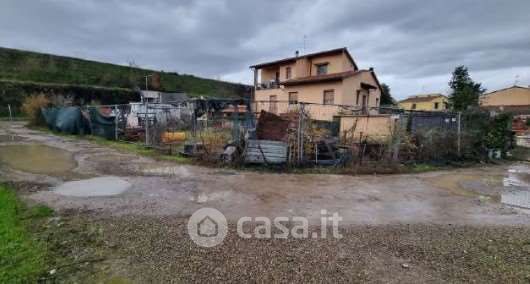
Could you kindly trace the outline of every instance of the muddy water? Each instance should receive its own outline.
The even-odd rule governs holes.
[[[0,146],[0,163],[8,166],[13,169],[36,174],[47,174],[51,175],[67,173],[69,171],[75,168],[77,164],[73,157],[72,153],[62,150],[58,148],[35,144],[29,144],[25,145],[10,145]]]
[[[0,135],[0,142],[15,142],[23,140],[22,137],[14,135]]]
[[[90,197],[109,196],[118,195],[124,192],[130,188],[131,184],[125,180],[117,177],[111,176],[106,176],[83,180],[67,182],[54,189],[54,192],[60,195],[78,197]]]

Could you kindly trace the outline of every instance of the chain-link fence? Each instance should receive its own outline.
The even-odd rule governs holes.
[[[145,146],[172,153],[180,153],[186,155],[192,155],[210,159],[218,159],[223,153],[226,145],[239,145],[248,129],[255,128],[253,116],[247,104],[241,104],[236,100],[218,100],[214,103],[209,104],[197,99],[177,105],[148,103],[132,103],[124,105],[112,105],[88,106],[83,109],[88,120],[92,134],[110,139],[140,143]]]
[[[261,101],[250,103],[243,100],[190,100],[177,105],[163,104],[134,103],[119,105],[88,106],[83,108],[82,115],[88,122],[91,134],[109,139],[129,141],[172,154],[178,153],[211,162],[282,164],[293,166],[327,165],[353,167],[369,163],[387,164],[391,162],[446,161],[473,158],[482,158],[491,149],[506,149],[509,136],[508,120],[491,117],[487,112],[467,112],[463,113],[406,111],[387,108],[370,108],[285,101]]]

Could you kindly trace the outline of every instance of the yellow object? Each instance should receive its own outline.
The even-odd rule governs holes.
[[[186,140],[186,133],[184,132],[164,132],[162,135],[162,142],[165,143],[177,142],[181,142]]]

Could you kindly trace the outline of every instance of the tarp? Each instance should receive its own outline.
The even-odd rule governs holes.
[[[114,114],[108,108],[90,107],[88,113],[81,111],[80,107],[71,106],[73,107],[49,108],[40,109],[43,115],[47,125],[52,130],[68,134],[90,134],[107,138],[108,139],[114,139],[116,132]]]
[[[92,134],[93,135],[104,137],[108,139],[114,139],[116,134],[115,119],[111,112],[108,108],[104,108],[90,107],[89,110],[90,123]]]
[[[53,130],[69,134],[90,134],[89,122],[83,115],[79,107],[64,107],[62,108],[45,108],[41,109],[41,111],[48,127]]]

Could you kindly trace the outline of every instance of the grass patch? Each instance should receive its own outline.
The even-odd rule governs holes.
[[[421,163],[419,164],[414,164],[409,167],[410,172],[415,173],[420,173],[432,171],[439,170],[441,167],[434,165],[425,163]]]
[[[173,72],[160,72],[142,68],[118,65],[75,58],[0,47],[0,79],[10,81],[28,81],[34,84],[66,84],[78,86],[99,86],[111,88],[127,89],[131,90],[138,86],[145,87],[145,76],[156,73],[160,75],[160,86],[151,85],[149,89],[157,88],[167,91],[181,90],[193,96],[242,97],[249,91],[249,86],[240,84],[198,77],[192,75],[180,74]],[[15,86],[4,95],[16,94],[23,92],[28,93],[28,87],[24,85],[20,86]],[[78,87],[77,92],[82,93],[87,90]],[[85,93],[90,94],[90,89]]]
[[[36,282],[45,271],[46,265],[45,259],[47,251],[44,245],[34,239],[28,229],[30,225],[35,219],[39,219],[51,216],[54,212],[49,208],[44,206],[26,207],[16,196],[13,190],[4,185],[0,185],[0,283]]]
[[[39,131],[46,132],[50,133],[54,135],[77,140],[84,139],[99,145],[111,148],[126,153],[130,153],[135,154],[141,156],[149,157],[157,160],[170,161],[178,163],[193,163],[192,159],[178,155],[173,155],[165,154],[153,148],[145,147],[143,144],[130,142],[122,141],[107,140],[106,138],[96,136],[88,135],[83,136],[67,134],[50,130],[46,127],[34,126],[28,126],[28,128]]]
[[[171,161],[179,163],[191,163],[191,159],[178,155],[172,155],[164,154],[159,151],[155,149],[146,147],[143,145],[137,143],[133,143],[129,142],[108,140],[102,137],[92,136],[84,136],[84,138],[90,141],[100,145],[105,146],[124,152],[131,153],[152,158],[159,160]]]

